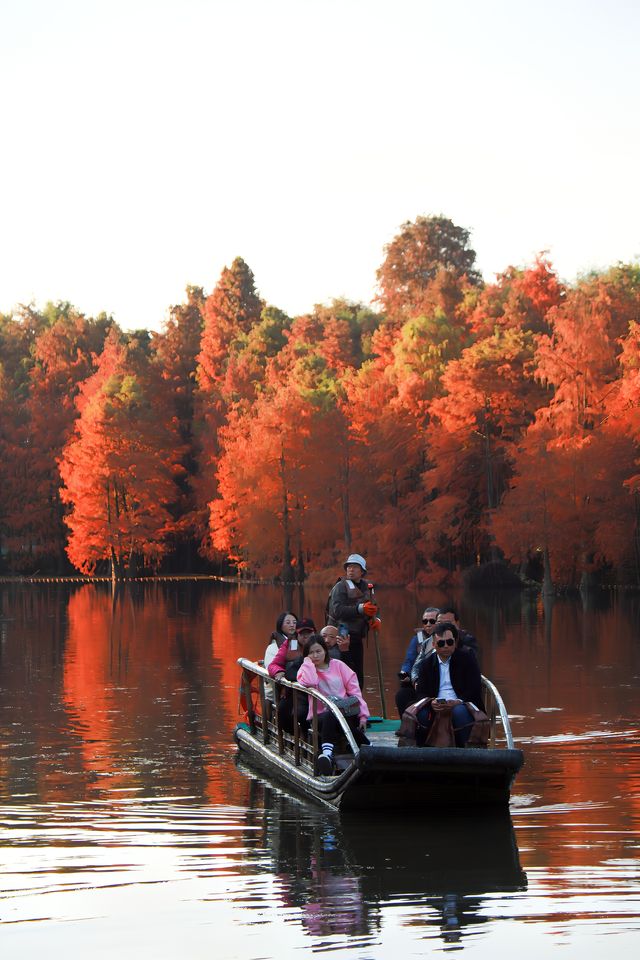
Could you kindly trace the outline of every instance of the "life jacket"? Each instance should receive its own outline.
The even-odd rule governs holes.
[[[351,580],[340,577],[333,586],[328,597],[325,609],[325,620],[328,625],[340,626],[340,622],[331,615],[330,610],[332,597],[337,586],[341,583],[346,583],[347,587],[347,599],[351,601],[363,602],[370,599],[371,595],[369,589],[363,591]]]

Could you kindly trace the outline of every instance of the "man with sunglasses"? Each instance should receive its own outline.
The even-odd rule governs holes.
[[[439,608],[429,607],[424,610],[422,617],[422,628],[417,630],[409,643],[404,661],[399,671],[400,687],[396,694],[395,700],[400,720],[407,707],[418,699],[412,679],[412,674],[417,664],[432,651],[431,635],[436,625]]]
[[[463,748],[470,734],[473,718],[465,703],[470,702],[476,709],[483,709],[481,674],[476,658],[471,651],[458,646],[459,637],[455,623],[441,622],[436,624],[432,634],[434,655],[426,658],[420,667],[416,688],[417,698],[432,697],[430,705],[419,710],[417,716],[419,724],[428,729],[438,711],[451,710],[456,746]]]
[[[475,636],[463,629],[460,625],[458,614],[453,606],[444,606],[438,612],[437,619],[438,623],[443,622],[455,623],[458,633],[459,646],[471,649],[477,658],[479,659],[478,643]]]

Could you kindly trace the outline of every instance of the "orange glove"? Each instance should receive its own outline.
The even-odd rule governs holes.
[[[378,617],[374,617],[369,621],[369,625],[370,629],[375,630],[379,629],[381,624],[381,619]]]
[[[362,604],[363,613],[370,618],[375,616],[378,610],[377,605],[371,601],[367,601]]]

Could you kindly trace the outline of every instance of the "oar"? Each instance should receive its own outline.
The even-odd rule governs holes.
[[[378,637],[379,632],[379,628],[373,630],[374,636],[376,659],[380,694],[383,719],[387,719],[386,701],[385,700],[383,675],[382,670],[382,665],[380,649]],[[372,583],[368,584],[372,601],[375,602],[374,588]]]

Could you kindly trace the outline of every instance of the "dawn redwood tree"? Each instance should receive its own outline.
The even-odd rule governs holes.
[[[162,381],[146,354],[134,341],[124,344],[113,329],[108,336],[95,373],[82,385],[78,399],[79,416],[74,433],[64,449],[60,463],[60,471],[64,485],[60,495],[70,508],[66,521],[70,531],[67,553],[74,566],[85,572],[94,572],[101,562],[110,561],[113,576],[122,576],[126,570],[134,572],[139,560],[156,565],[168,551],[168,537],[174,528],[170,508],[179,495],[175,481],[183,472],[180,463],[182,449],[175,420],[162,387]]]
[[[29,377],[33,363],[32,350],[34,341],[47,324],[44,318],[31,307],[21,307],[13,316],[0,315],[0,549],[10,570],[31,571],[39,561],[38,518],[38,503],[32,467],[34,452],[32,444],[28,403],[29,395]]]
[[[598,437],[603,449],[598,451],[598,468],[608,480],[607,506],[596,524],[596,543],[603,555],[618,568],[631,571],[632,578],[640,585],[640,323],[631,320],[628,335],[621,339],[622,350],[619,358],[621,373],[615,389],[611,390],[605,401],[606,414]]]
[[[198,447],[194,434],[194,424],[197,360],[200,349],[203,326],[203,312],[205,297],[202,287],[188,286],[186,303],[173,306],[168,319],[161,332],[153,335],[151,343],[152,355],[163,381],[163,386],[169,394],[176,421],[183,452],[181,463],[184,471],[179,482],[180,496],[174,508],[176,542],[183,548],[180,557],[188,570],[192,567],[194,544],[198,527],[198,514],[194,487],[197,470]]]
[[[442,378],[445,395],[433,401],[425,437],[430,464],[424,475],[424,482],[430,498],[422,528],[425,546],[432,556],[439,557],[441,565],[451,567],[491,558],[490,520],[507,487],[520,438],[534,419],[536,410],[546,399],[545,391],[527,371],[533,354],[533,336],[529,333],[507,328],[497,328],[495,333],[466,349],[458,360],[450,362]]]
[[[225,267],[214,290],[204,303],[203,312],[204,322],[196,375],[195,418],[194,429],[198,446],[198,474],[194,482],[196,497],[195,525],[198,531],[201,553],[210,558],[216,555],[209,536],[208,505],[216,496],[216,471],[220,450],[218,434],[225,423],[233,398],[226,384],[229,368],[235,366],[235,356],[242,341],[260,321],[263,304],[256,291],[253,273],[242,258],[237,257],[229,268]]]
[[[554,388],[550,402],[540,407],[515,457],[511,487],[494,519],[496,538],[508,556],[522,559],[535,551],[544,555],[547,581],[577,585],[584,582],[606,562],[606,556],[620,555],[619,548],[611,549],[613,541],[601,524],[610,518],[609,534],[615,524],[626,523],[634,531],[636,520],[629,521],[632,503],[622,496],[625,467],[629,462],[630,448],[614,415],[608,426],[620,386],[620,362],[625,342],[633,351],[627,334],[640,306],[640,270],[620,266],[607,274],[588,277],[569,292],[561,303],[547,312],[551,333],[539,335],[534,358],[534,374],[543,384]],[[609,458],[616,458],[609,469]]]
[[[37,336],[32,349],[33,365],[30,371],[30,390],[27,405],[29,416],[30,445],[29,450],[30,498],[34,521],[32,536],[34,545],[41,557],[55,559],[59,571],[63,565],[67,531],[63,521],[63,508],[59,493],[61,482],[58,463],[63,448],[70,436],[78,413],[75,402],[80,384],[95,370],[95,357],[101,353],[107,332],[114,322],[104,314],[93,321],[66,304],[47,304],[44,313],[50,325]]]
[[[217,472],[218,496],[210,505],[211,538],[213,547],[225,553],[240,569],[267,576],[280,575],[283,580],[294,580],[294,562],[303,533],[303,518],[305,507],[304,478],[310,459],[309,405],[303,403],[296,389],[282,387],[276,396],[261,396],[250,413],[236,410],[230,414],[228,424],[220,430],[222,449]]]
[[[541,254],[530,267],[522,269],[510,267],[493,283],[470,291],[465,306],[469,328],[475,338],[480,339],[490,336],[498,329],[514,329],[535,334],[549,334],[551,329],[548,315],[551,308],[560,306],[566,295],[566,289],[559,280],[549,260]]]
[[[219,498],[211,503],[212,538],[219,549],[227,550],[234,537],[233,557],[245,568],[282,573],[284,579],[303,579],[306,562],[312,560],[315,569],[334,567],[336,540],[351,545],[350,464],[355,442],[349,433],[342,376],[360,363],[366,348],[362,342],[376,321],[375,315],[356,304],[338,300],[325,307],[316,307],[312,314],[296,318],[284,332],[285,341],[279,352],[267,362],[261,390],[250,406],[237,401],[229,415],[228,425],[221,430],[222,448],[218,471]]]
[[[481,275],[475,267],[476,252],[469,246],[469,231],[456,225],[448,218],[441,216],[420,216],[413,222],[404,222],[398,235],[385,247],[385,260],[377,272],[379,299],[387,316],[394,319],[429,313],[434,304],[434,298],[451,306],[460,301],[464,285],[477,286],[481,284]]]

